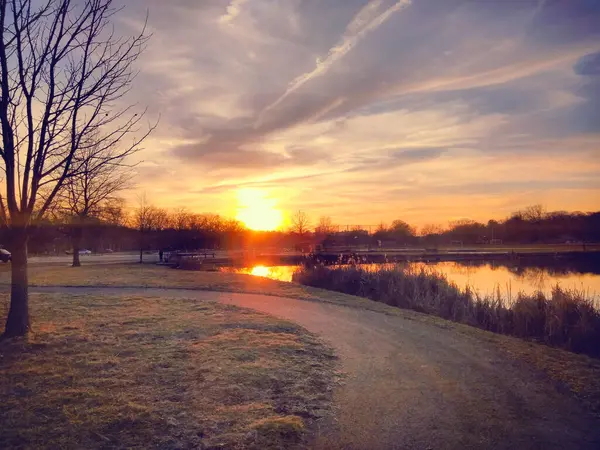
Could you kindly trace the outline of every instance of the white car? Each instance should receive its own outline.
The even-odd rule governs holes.
[[[80,255],[91,255],[92,253],[90,250],[86,249],[80,249],[79,252]],[[74,254],[72,250],[68,250],[64,252],[68,255]]]
[[[3,249],[0,249],[0,261],[7,263],[10,261],[11,261],[12,257],[11,253],[5,249],[1,248]]]

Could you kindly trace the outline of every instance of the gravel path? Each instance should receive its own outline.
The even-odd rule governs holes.
[[[343,386],[335,393],[334,404],[337,420],[322,427],[316,439],[315,448],[324,449],[489,449],[600,449],[600,423],[569,395],[560,392],[543,377],[508,359],[488,345],[480,343],[476,339],[441,327],[374,312],[332,305],[269,296],[171,289],[77,288],[48,287],[44,288],[30,288],[31,292],[51,292],[108,294],[130,294],[216,301],[250,308],[295,322],[326,339],[338,352],[347,375]]]

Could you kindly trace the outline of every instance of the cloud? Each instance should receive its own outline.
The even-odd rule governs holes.
[[[448,150],[444,148],[417,148],[415,149],[399,149],[392,152],[390,156],[396,162],[401,164],[414,163],[422,161],[429,160],[437,158]]]
[[[244,182],[219,184],[208,186],[196,192],[199,193],[220,193],[239,190],[245,188],[271,188],[281,186],[282,184],[286,184],[300,182],[304,183],[308,181],[314,180],[319,178],[330,177],[341,171],[331,171],[329,172],[319,173],[307,175],[271,178],[267,178],[263,180]]]
[[[580,58],[578,62],[574,65],[574,70],[576,74],[584,76],[600,76],[600,51],[595,53],[588,54]]]
[[[572,207],[586,209],[593,201],[590,184],[577,161],[593,166],[600,130],[599,32],[595,18],[600,10],[587,0],[500,2],[480,2],[421,0],[415,2],[384,0],[341,0],[324,2],[300,0],[172,0],[130,0],[124,22],[135,25],[149,4],[153,39],[139,63],[140,74],[131,93],[134,102],[148,104],[152,113],[162,113],[160,126],[140,158],[157,165],[141,170],[140,185],[167,198],[170,191],[180,202],[197,203],[224,213],[227,193],[247,185],[276,191],[288,209],[315,207],[315,214],[385,219],[390,210],[411,212],[417,203],[424,211],[448,214],[448,198],[470,211],[469,201],[486,211],[485,195],[493,207],[528,200],[551,190],[557,202],[568,201],[566,191],[579,190]],[[522,195],[517,190],[538,185]],[[477,187],[489,182],[490,189]]]
[[[302,74],[292,80],[289,86],[283,94],[261,112],[255,125],[256,128],[260,127],[264,119],[265,114],[274,109],[284,101],[292,94],[314,78],[324,75],[334,64],[345,56],[355,47],[357,43],[369,33],[375,30],[387,20],[395,13],[411,4],[411,0],[400,0],[382,12],[378,12],[382,2],[381,0],[373,0],[361,9],[348,25],[346,31],[339,42],[333,47],[329,49],[328,53],[324,59],[317,59],[316,64],[313,70]]]
[[[432,92],[456,90],[464,90],[497,85],[504,84],[538,74],[574,60],[593,49],[598,48],[598,44],[586,44],[569,49],[558,55],[542,55],[492,69],[469,74],[444,77],[433,77],[427,80],[408,84],[400,84],[388,93],[395,95],[418,92]]]
[[[422,162],[435,160],[449,150],[449,149],[432,147],[430,148],[425,147],[423,148],[410,148],[388,149],[383,149],[375,153],[376,155],[363,158],[359,163],[346,170],[346,172],[357,172],[368,171],[371,173],[382,170],[392,170],[400,166],[404,167]]]
[[[258,169],[265,171],[292,166],[310,166],[328,160],[328,155],[322,151],[312,148],[305,148],[297,146],[288,146],[282,153],[258,147],[253,148],[240,140],[223,141],[219,142],[208,137],[209,145],[204,141],[182,144],[175,147],[172,153],[179,158],[193,163],[197,161],[202,168],[209,169],[217,169],[221,168],[254,171]]]
[[[219,19],[219,23],[224,24],[230,24],[241,12],[242,6],[249,0],[231,0],[231,3],[227,6],[226,10],[226,14],[222,15]]]

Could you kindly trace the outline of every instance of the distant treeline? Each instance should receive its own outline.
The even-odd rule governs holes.
[[[110,210],[112,214],[75,220],[64,216],[48,218],[35,225],[29,243],[29,252],[34,253],[63,253],[72,248],[72,237],[77,229],[82,235],[81,248],[87,248],[95,252],[112,251],[157,250],[231,249],[248,247],[261,248],[303,248],[320,244],[324,246],[359,246],[386,247],[397,245],[432,247],[451,245],[547,244],[582,243],[600,242],[600,212],[587,213],[547,212],[537,205],[516,212],[503,221],[492,220],[482,223],[466,219],[453,222],[445,227],[437,225],[426,225],[419,230],[402,220],[396,220],[389,226],[382,224],[370,232],[359,227],[342,231],[327,217],[322,217],[316,226],[310,228],[305,220],[301,226],[295,227],[294,223],[285,231],[256,231],[247,229],[241,222],[213,214],[194,214],[184,210],[170,211],[148,205],[128,211],[124,207],[119,211]],[[5,230],[0,230],[0,245],[10,247],[10,239]]]
[[[135,210],[130,216],[124,215],[115,221],[96,218],[88,218],[85,223],[54,219],[48,219],[36,224],[32,231],[28,247],[30,254],[51,254],[64,253],[72,249],[72,238],[78,229],[81,234],[81,249],[89,249],[96,253],[116,251],[137,251],[141,250],[154,251],[159,249],[170,250],[187,250],[243,247],[246,236],[252,232],[244,228],[239,222],[211,214],[196,214],[177,212],[170,212],[154,207],[152,217],[147,215],[140,223]],[[3,232],[0,236],[0,243],[9,247],[10,237]]]
[[[438,225],[426,225],[419,230],[402,220],[395,220],[389,227],[381,223],[372,235],[366,230],[357,229],[341,232],[337,231],[333,228],[317,226],[316,231],[324,237],[323,241],[324,245],[372,244],[385,246],[394,245],[419,245],[429,247],[448,245],[463,245],[484,244],[489,245],[512,244],[552,244],[600,242],[600,212],[587,213],[575,212],[571,213],[563,211],[547,212],[540,206],[533,206],[514,213],[504,221],[490,220],[486,223],[465,219],[452,222],[446,227]],[[328,223],[328,218],[322,218],[320,223]]]
[[[88,249],[96,253],[119,251],[195,250],[202,249],[235,249],[247,247],[292,247],[296,241],[294,234],[287,231],[262,232],[247,229],[241,222],[213,214],[196,214],[181,210],[173,211],[154,207],[134,208],[128,214],[125,210],[109,216],[82,218],[56,217],[46,218],[33,226],[28,244],[29,254],[63,254],[73,248],[73,237],[79,233],[81,241],[79,249]],[[0,228],[0,247],[10,248],[11,239],[6,229]]]
[[[563,211],[551,212],[546,212],[537,205],[515,213],[503,221],[489,220],[486,224],[470,220],[462,220],[452,223],[445,229],[433,226],[424,227],[417,237],[414,232],[407,234],[406,238],[413,241],[418,240],[428,244],[449,244],[453,243],[472,244],[529,244],[538,243],[553,244],[595,242],[600,242],[600,212],[588,213],[571,213]],[[395,228],[378,233],[383,238],[394,238]]]

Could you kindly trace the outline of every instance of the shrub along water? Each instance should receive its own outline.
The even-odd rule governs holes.
[[[294,274],[293,280],[301,284],[364,297],[393,306],[409,309],[438,316],[450,320],[471,325],[490,331],[533,340],[572,351],[599,357],[600,353],[600,312],[583,291],[565,290],[556,285],[549,297],[540,292],[530,295],[519,293],[516,298],[502,297],[499,287],[494,295],[481,296],[468,287],[463,290],[440,273],[424,269],[413,269],[401,266],[387,265],[376,268],[356,266],[304,266]]]

